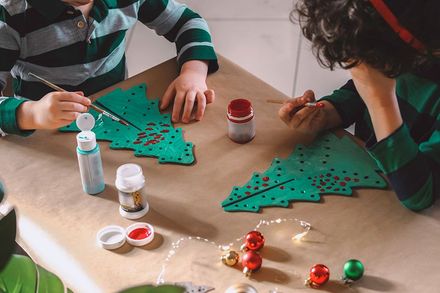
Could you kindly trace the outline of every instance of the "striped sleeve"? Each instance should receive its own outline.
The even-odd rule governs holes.
[[[139,20],[150,28],[155,30],[157,34],[163,36],[172,42],[175,42],[177,51],[177,60],[180,68],[184,63],[190,60],[203,60],[209,62],[209,72],[215,72],[218,68],[218,64],[216,54],[213,46],[210,32],[206,21],[198,14],[189,9],[185,5],[172,0],[146,0],[141,4],[138,16]]]
[[[6,9],[0,5],[0,92],[2,92],[6,85],[6,79],[10,71],[16,62],[19,56],[19,42],[20,38],[19,34],[6,23],[10,16]],[[9,97],[0,96],[0,136],[4,136],[7,134],[16,134],[25,136],[33,133],[29,131],[21,131],[17,124],[16,118],[17,108],[26,100]]]
[[[323,97],[321,100],[325,100],[329,102],[334,106],[341,118],[342,122],[342,127],[347,128],[358,120],[363,117],[363,114],[366,109],[366,107],[362,99],[358,93],[352,80],[349,80],[344,86],[339,89],[334,91],[331,95]]]
[[[375,159],[378,165],[386,175],[390,181],[393,188],[402,204],[409,209],[416,211],[422,210],[428,207],[433,203],[435,195],[440,193],[440,138],[439,121],[437,121],[437,128],[428,140],[418,145],[412,138],[407,126],[404,124],[388,137],[376,143],[372,141],[367,142],[367,147],[371,156]]]

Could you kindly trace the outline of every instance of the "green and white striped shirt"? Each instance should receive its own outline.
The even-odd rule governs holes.
[[[30,133],[19,130],[16,121],[16,112],[20,104],[24,102],[23,98],[37,100],[52,90],[29,77],[27,73],[32,72],[70,91],[83,90],[87,96],[124,79],[126,74],[125,54],[126,42],[126,32],[139,20],[160,35],[175,43],[177,50],[177,58],[179,67],[188,60],[209,60],[209,72],[217,71],[218,67],[216,55],[211,41],[211,37],[207,23],[201,16],[174,0],[95,0],[89,18],[85,18],[81,12],[59,0],[0,0],[0,89],[4,88],[8,72],[12,74],[14,81],[13,86],[15,97],[0,97],[0,135],[11,134],[25,135]]]

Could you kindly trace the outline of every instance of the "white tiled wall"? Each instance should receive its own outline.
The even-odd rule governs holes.
[[[326,94],[343,84],[347,77],[347,73],[341,70],[333,72],[320,67],[311,53],[308,42],[304,40],[300,41],[300,33],[298,25],[290,22],[289,15],[293,6],[293,1],[288,0],[181,0],[203,16],[209,23],[215,46],[218,52],[273,86],[288,95],[297,95],[309,88],[314,89],[318,97]],[[163,38],[156,36],[153,31],[138,23],[128,38],[127,59],[130,76],[135,74],[175,56],[175,47]]]

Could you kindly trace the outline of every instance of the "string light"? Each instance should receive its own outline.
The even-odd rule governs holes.
[[[208,244],[223,252],[230,250],[234,246],[234,242],[226,244],[219,244],[214,241],[210,241],[209,239],[197,236],[190,236],[186,237],[183,237],[179,239],[171,244],[171,248],[168,253],[162,265],[161,270],[158,276],[156,283],[159,285],[165,283],[165,275],[167,266],[171,260],[177,253],[181,247],[182,244],[186,242],[193,241],[203,242]],[[279,218],[271,220],[260,220],[253,230],[257,230],[264,226],[278,225],[283,223],[290,222],[298,223],[303,230],[303,231],[292,236],[292,240],[296,241],[300,241],[307,235],[311,228],[311,224],[305,221],[294,218]],[[235,242],[239,243],[243,242],[245,236],[236,239]],[[277,288],[274,292],[279,292]],[[239,247],[241,245],[236,245]]]

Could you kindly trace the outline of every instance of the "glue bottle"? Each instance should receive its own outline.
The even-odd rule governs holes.
[[[149,210],[149,205],[144,194],[145,178],[142,169],[139,165],[130,163],[120,166],[117,170],[115,185],[118,190],[118,196],[120,205],[119,210],[121,216],[130,219],[138,219],[145,215]]]
[[[77,153],[83,189],[85,192],[92,195],[97,194],[103,191],[105,187],[104,177],[99,145],[97,144],[95,133],[91,131],[95,124],[95,119],[90,113],[83,113],[77,118],[76,122],[77,126],[81,131],[76,137],[78,146],[77,149]]]
[[[255,127],[254,114],[251,102],[246,99],[235,99],[230,102],[228,106],[227,116],[228,118],[228,132],[229,138],[235,142],[240,143],[246,143],[253,139],[256,133]]]

